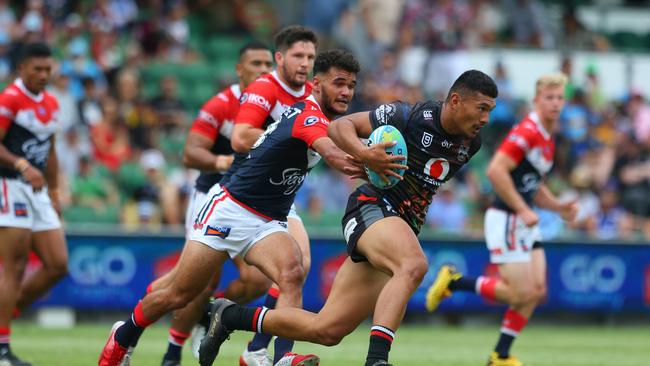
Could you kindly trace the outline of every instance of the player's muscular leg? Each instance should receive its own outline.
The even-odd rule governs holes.
[[[171,321],[171,326],[174,330],[186,333],[190,333],[194,325],[198,322],[202,315],[204,307],[210,297],[213,293],[215,288],[218,284],[221,276],[221,267],[217,267],[219,268],[214,272],[209,284],[205,287],[203,291],[184,307],[175,311],[174,312]]]
[[[534,283],[533,267],[530,261],[521,263],[508,263],[499,265],[499,271],[502,281],[497,285],[496,292],[496,299],[501,302],[508,304],[515,310],[525,317],[530,317],[534,309],[536,301],[536,293]]]
[[[32,233],[32,248],[41,260],[42,264],[39,268],[25,279],[21,287],[21,292],[16,307],[21,310],[29,306],[40,297],[62,278],[68,273],[68,252],[64,234],[62,229],[56,229],[54,230],[41,231]]]
[[[194,241],[188,241],[185,246],[181,257],[174,271],[174,278],[167,286],[155,289],[142,299],[142,306],[145,317],[151,321],[155,321],[168,312],[185,306],[205,289],[213,275],[216,268],[222,267],[229,255],[225,252],[217,251],[201,243]]]
[[[17,300],[19,295],[21,280],[23,276],[30,248],[30,239],[31,231],[27,229],[13,228],[5,227],[0,229],[0,259],[2,262],[2,271],[0,275],[0,327],[8,327]]]
[[[340,342],[343,337],[350,333],[371,314],[381,290],[391,277],[375,269],[368,263],[354,263],[348,258],[339,270],[334,281],[331,291],[323,307],[318,314],[298,309],[277,309],[268,312],[264,320],[263,331],[286,338],[332,346]]]
[[[311,255],[309,238],[306,230],[302,221],[291,217],[289,217],[287,221],[288,223],[288,229],[289,233],[297,242],[302,254],[302,258],[303,266],[305,274],[308,274],[311,267]]]
[[[302,256],[301,251],[296,242],[287,232],[274,232],[253,245],[246,255],[244,259],[247,263],[257,267],[279,287],[280,293],[276,307],[302,307],[302,286],[305,275],[302,265]]]
[[[409,226],[402,219],[395,217],[388,217],[373,223],[362,235],[358,241],[357,250],[368,258],[372,266],[385,273],[391,275],[391,279],[386,283],[377,300],[373,322],[395,330],[399,327],[406,309],[407,302],[420,284],[428,269],[428,263],[417,238]]]
[[[224,297],[225,297],[239,304],[245,304],[265,294],[271,285],[271,280],[257,268],[246,264],[241,257],[237,256],[233,260],[239,272],[239,278],[236,279],[230,282],[224,292]]]
[[[531,256],[531,261],[533,268],[533,277],[535,293],[536,303],[537,304],[541,303],[546,298],[547,294],[547,283],[546,278],[547,266],[545,252],[543,248],[537,248],[533,250]]]

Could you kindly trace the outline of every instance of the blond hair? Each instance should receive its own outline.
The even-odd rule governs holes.
[[[559,86],[564,88],[568,82],[568,78],[565,74],[558,72],[545,74],[539,77],[536,82],[536,96],[540,93],[542,89],[549,87],[557,87]]]

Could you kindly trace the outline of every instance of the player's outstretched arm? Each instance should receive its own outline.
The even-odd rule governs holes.
[[[312,148],[324,159],[329,166],[338,170],[341,172],[354,178],[361,178],[365,177],[365,174],[362,163],[356,161],[349,155],[336,146],[332,140],[328,137],[323,137],[318,139],[312,144]]]
[[[505,153],[497,151],[491,161],[487,169],[486,174],[488,178],[491,182],[494,190],[499,197],[515,212],[520,215],[526,224],[531,226],[537,223],[539,219],[537,214],[531,209],[517,190],[510,174],[516,167],[515,161]]]
[[[232,155],[215,155],[210,150],[215,141],[199,133],[189,132],[184,148],[183,157],[183,163],[185,167],[196,169],[203,171],[226,171],[230,166],[233,159]]]

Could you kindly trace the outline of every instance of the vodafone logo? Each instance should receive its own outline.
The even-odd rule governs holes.
[[[449,163],[446,159],[442,158],[430,158],[426,164],[424,169],[424,173],[433,178],[440,180],[444,180],[447,175],[448,175],[449,171]]]

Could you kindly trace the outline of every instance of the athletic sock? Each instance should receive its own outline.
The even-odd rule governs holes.
[[[178,331],[173,328],[169,328],[168,348],[164,358],[167,359],[180,360],[182,348],[185,342],[189,337],[191,333],[186,333]]]
[[[476,286],[477,278],[463,276],[456,280],[452,280],[449,284],[448,288],[452,291],[466,291],[471,292],[475,291]]]
[[[505,314],[502,323],[500,337],[495,347],[494,351],[498,353],[500,358],[505,358],[509,357],[511,346],[517,336],[525,326],[527,323],[528,319],[514,310],[508,309]]]
[[[374,325],[371,329],[368,353],[367,356],[365,366],[371,366],[379,360],[388,361],[388,356],[395,334],[391,329],[380,325]]]
[[[257,307],[247,307],[235,304],[224,309],[222,316],[222,322],[227,329],[232,331],[237,330],[244,330],[256,332],[261,332],[264,318],[268,309]]]
[[[1,356],[10,352],[10,329],[9,327],[3,328],[5,327],[0,327],[0,356]]]
[[[252,340],[248,345],[248,351],[252,352],[264,348],[268,348],[270,342],[272,338],[272,335],[261,333],[257,333]],[[279,290],[275,288],[271,288],[268,292],[265,300],[264,307],[270,309],[274,309],[276,305],[279,294]]]
[[[137,342],[145,328],[153,323],[144,316],[142,309],[142,302],[140,301],[135,307],[133,312],[128,320],[126,320],[124,324],[118,328],[115,334],[115,339],[120,346],[127,348]]]
[[[491,301],[496,301],[496,285],[500,279],[496,278],[483,276],[479,276],[476,281],[475,288],[475,292],[484,298]]]
[[[295,341],[284,338],[279,337],[275,339],[274,346],[274,355],[273,364],[276,364],[287,352],[291,352]]]

